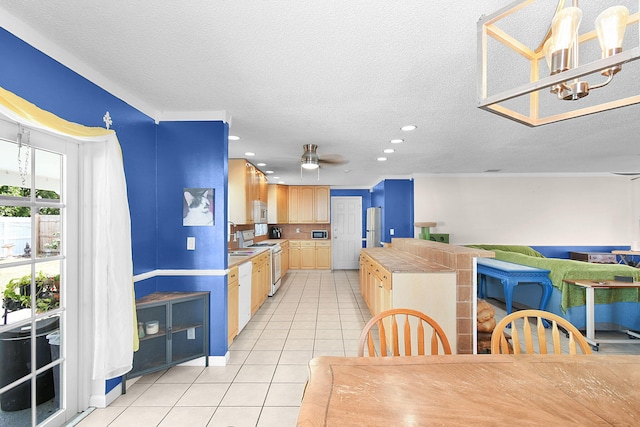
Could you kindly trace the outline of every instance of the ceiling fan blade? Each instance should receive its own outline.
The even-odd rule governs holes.
[[[332,154],[328,155],[324,155],[319,158],[319,163],[323,165],[343,165],[349,163],[349,161],[342,156],[335,154]]]

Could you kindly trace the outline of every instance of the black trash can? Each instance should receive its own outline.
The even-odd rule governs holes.
[[[20,327],[0,334],[0,388],[29,374],[31,367],[30,328]],[[36,324],[36,354],[37,368],[44,366],[52,361],[50,346],[46,335],[59,328],[59,317],[39,320]],[[27,381],[0,395],[0,406],[3,411],[16,411],[30,408],[31,381]],[[36,404],[41,404],[53,398],[55,394],[53,371],[50,369],[36,376]]]

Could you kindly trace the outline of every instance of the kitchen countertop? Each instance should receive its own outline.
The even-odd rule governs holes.
[[[362,249],[363,252],[370,256],[384,268],[393,273],[439,273],[450,272],[455,273],[454,269],[445,266],[399,249],[392,248],[381,248],[378,247],[374,248]]]
[[[242,264],[246,262],[250,262],[253,258],[269,250],[269,247],[255,247],[251,248],[246,248],[234,249],[230,251],[239,251],[237,250],[244,251],[252,253],[245,256],[236,256],[228,255],[228,269],[238,265]]]

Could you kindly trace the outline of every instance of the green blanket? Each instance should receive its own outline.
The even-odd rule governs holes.
[[[614,280],[614,276],[632,276],[636,281],[640,281],[640,269],[618,264],[600,264],[553,258],[543,258],[495,249],[488,249],[494,251],[497,259],[509,262],[550,270],[549,276],[553,285],[561,291],[562,298],[561,305],[563,312],[568,308],[576,306],[585,305],[585,292],[584,288],[566,283],[564,280],[586,279],[600,281]],[[607,304],[615,302],[640,302],[640,296],[637,288],[631,289],[619,289],[599,290],[595,291],[595,304]]]

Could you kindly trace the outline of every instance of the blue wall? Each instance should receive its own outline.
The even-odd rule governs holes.
[[[390,242],[393,237],[403,237],[412,238],[414,233],[414,204],[413,199],[414,189],[413,180],[400,180],[388,179],[379,183],[372,189],[371,196],[371,206],[382,208],[382,220],[381,218],[382,233],[381,238],[383,242]],[[394,229],[394,235],[390,236],[390,229]]]
[[[227,199],[227,147],[228,126],[221,122],[161,122],[158,126],[158,259],[158,269],[213,269],[222,270],[227,267],[226,247]],[[227,313],[226,306],[227,276],[206,276],[202,277],[157,277],[157,291],[211,291],[210,306],[210,355],[223,356],[227,350]],[[214,188],[214,226],[183,226],[183,188]],[[187,237],[196,237],[196,251],[186,251]]]

